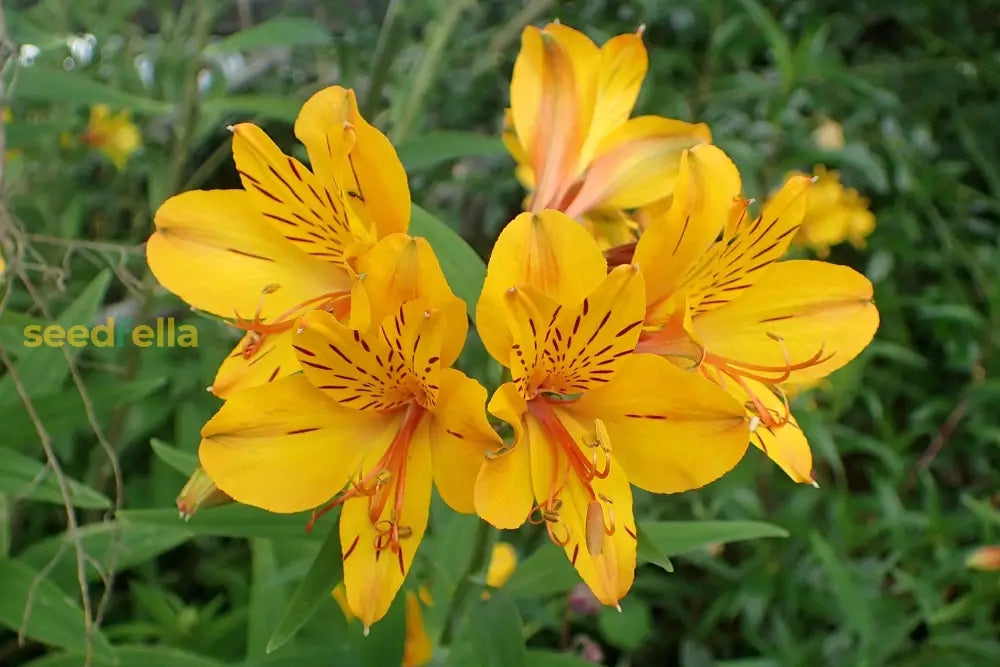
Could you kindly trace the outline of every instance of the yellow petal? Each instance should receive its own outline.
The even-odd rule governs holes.
[[[450,366],[457,358],[465,344],[468,325],[464,302],[454,296],[444,276],[434,252],[425,239],[412,237],[402,234],[393,234],[381,240],[370,250],[355,261],[356,272],[363,275],[364,288],[372,305],[372,322],[379,323],[386,317],[396,313],[405,302],[419,300],[431,309],[443,309],[451,318],[445,330],[446,337],[441,354],[442,366]]]
[[[250,320],[259,307],[262,318],[274,316],[313,297],[349,287],[348,275],[336,266],[309,256],[284,239],[261,216],[247,193],[239,190],[190,191],[168,199],[158,210],[154,219],[156,231],[147,242],[146,251],[149,266],[161,285],[195,307],[225,317],[241,316]]]
[[[406,174],[395,150],[385,135],[366,121],[358,111],[354,90],[333,86],[317,92],[303,105],[295,124],[295,136],[306,146],[311,162],[321,182],[329,183],[332,178],[345,189],[349,202],[364,224],[377,229],[379,237],[407,230],[410,217],[410,196]]]
[[[514,572],[517,565],[517,558],[516,551],[511,544],[504,542],[498,542],[494,544],[487,570],[486,579],[486,585],[496,588],[502,587]]]
[[[385,448],[396,432],[401,417],[371,412],[365,413],[340,407],[317,390],[301,375],[294,375],[240,392],[231,398],[202,429],[199,459],[206,472],[219,488],[238,502],[259,507],[274,512],[289,513],[312,509],[335,495],[355,472],[365,447]]]
[[[622,467],[612,463],[607,479],[594,478],[591,483],[594,492],[613,502],[609,503],[594,500],[575,474],[557,472],[569,468],[564,454],[555,443],[548,442],[544,431],[534,416],[529,416],[526,424],[531,444],[531,475],[536,499],[541,502],[552,496],[563,479],[565,486],[554,495],[562,501],[558,511],[559,520],[550,528],[558,539],[565,542],[563,547],[567,557],[599,600],[606,605],[615,605],[629,590],[633,581],[636,562],[636,543],[631,490]],[[556,408],[555,413],[576,442],[582,442],[585,433],[592,428],[593,420],[580,423],[570,413]],[[610,529],[613,521],[614,531],[610,537],[604,533],[605,528]],[[612,440],[612,449],[618,445]]]
[[[433,647],[424,626],[422,612],[417,595],[411,591],[407,591],[406,596],[405,627],[405,640],[402,667],[422,667],[430,662],[433,656]]]
[[[705,124],[695,124],[654,116],[632,118],[605,138],[597,148],[597,155],[590,166],[579,190],[565,210],[568,215],[576,217],[594,208],[605,207],[628,209],[641,207],[669,195],[673,191],[683,150],[711,140],[710,132]]]
[[[634,265],[623,265],[614,269],[596,290],[575,307],[556,308],[554,313],[549,304],[544,308],[545,316],[539,317],[539,310],[524,309],[526,302],[516,289],[506,293],[512,320],[512,330],[516,330],[514,355],[511,360],[513,379],[519,385],[522,396],[532,396],[535,392],[534,381],[540,381],[542,389],[562,394],[575,394],[610,381],[621,358],[634,350],[641,328],[645,304],[642,277]],[[544,369],[541,375],[537,366],[543,363]]]
[[[514,439],[511,447],[505,447],[498,453],[487,458],[478,473],[475,489],[475,508],[479,516],[497,528],[512,529],[521,526],[527,519],[532,506],[532,494],[529,446],[523,427],[523,416],[527,410],[525,402],[518,393],[513,383],[504,383],[493,395],[488,406],[489,412],[512,426],[514,430]]]
[[[775,264],[738,298],[723,306],[694,318],[694,331],[710,353],[732,360],[779,369],[763,375],[777,377],[779,381],[803,382],[821,378],[849,362],[870,343],[879,323],[878,311],[872,302],[872,286],[868,279],[850,268],[817,261],[795,260]],[[783,379],[781,369],[805,361],[817,355],[830,358],[820,363],[792,371]]]
[[[486,390],[478,383],[456,369],[444,369],[440,376],[440,392],[434,409],[425,417],[429,422],[434,480],[442,499],[453,509],[459,512],[470,513],[475,512],[474,491],[476,477],[484,461],[484,452],[493,451],[503,443],[487,421],[485,412]]]
[[[713,383],[693,373],[681,370],[661,357],[645,354],[632,354],[623,359],[612,381],[588,392],[575,402],[566,404],[564,410],[585,424],[599,418],[603,421],[611,438],[614,460],[619,463],[630,481],[637,486],[655,493],[674,493],[704,486],[733,468],[745,452],[748,442],[748,420],[740,403]]]
[[[786,474],[798,483],[814,484],[812,453],[804,434],[791,413],[786,411],[786,404],[770,387],[751,379],[744,379],[745,389],[730,380],[724,387],[742,404],[747,405],[751,402],[751,393],[778,421],[782,421],[787,413],[788,423],[773,427],[760,423],[750,435],[750,441],[773,461],[779,465]],[[757,415],[756,411],[748,411],[749,418]],[[708,377],[712,377],[712,373],[708,372]]]
[[[305,376],[323,393],[338,404],[355,410],[383,412],[402,408],[415,399],[426,408],[433,408],[438,394],[441,373],[440,354],[446,321],[439,311],[429,311],[419,302],[409,302],[383,321],[379,333],[356,331],[345,326],[329,313],[313,310],[303,317],[294,340],[294,347]]]
[[[716,308],[731,301],[767,273],[773,263],[784,255],[801,224],[807,199],[805,195],[812,181],[805,177],[796,177],[789,180],[778,194],[766,204],[762,213],[755,219],[744,218],[736,228],[734,237],[718,243],[713,251],[708,252],[704,261],[710,270],[697,272],[698,276],[685,285],[689,301],[696,315]]]
[[[426,529],[431,496],[432,480],[431,452],[427,419],[422,419],[411,439],[406,457],[405,474],[391,478],[385,492],[391,500],[397,496],[397,484],[402,483],[402,505],[397,513],[393,500],[386,502],[377,516],[371,516],[369,498],[361,495],[344,502],[339,528],[344,561],[344,578],[349,606],[366,628],[384,616],[408,572]],[[379,532],[393,521],[406,529],[407,536],[400,539],[398,552],[387,546],[386,537]],[[371,470],[377,460],[376,449],[372,449],[361,469]]]
[[[607,135],[627,121],[633,108],[648,66],[648,59],[645,47],[639,34],[624,34],[612,38],[601,47],[599,64],[596,74],[597,81],[595,106],[585,142],[580,153],[579,166],[585,167]]]
[[[651,307],[671,295],[680,283],[687,270],[702,258],[719,236],[727,220],[735,198],[739,196],[741,188],[740,176],[733,162],[717,147],[707,144],[693,148],[682,155],[677,182],[670,207],[662,214],[651,219],[636,245],[633,261],[641,267],[646,283],[647,300]]]
[[[244,354],[247,345],[257,334],[249,334],[242,339],[220,366],[211,387],[213,393],[222,398],[228,398],[235,393],[247,388],[267,383],[299,371],[300,367],[292,343],[294,329],[290,328],[284,331],[266,336],[253,356],[247,358]]]
[[[509,288],[523,284],[530,285],[558,303],[578,304],[599,285],[607,273],[606,263],[600,250],[585,229],[570,218],[556,211],[544,211],[538,214],[522,213],[505,227],[493,248],[483,289],[476,310],[477,329],[487,349],[495,359],[506,364],[513,339],[507,325],[504,295]]]
[[[249,123],[233,126],[233,155],[242,183],[261,213],[283,237],[310,255],[337,264],[342,264],[365,249],[377,239],[375,230],[358,218],[347,204],[347,194],[335,180],[321,181],[294,157],[285,155],[259,127]]]
[[[602,252],[617,247],[635,243],[639,225],[624,212],[618,209],[605,209],[592,210],[583,215],[579,222],[591,233]],[[610,257],[608,257],[609,265],[614,265]],[[631,253],[628,260],[631,261]]]

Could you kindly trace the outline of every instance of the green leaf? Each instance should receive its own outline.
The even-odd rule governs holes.
[[[239,52],[254,49],[283,46],[311,46],[328,44],[333,40],[322,24],[310,18],[285,16],[272,19],[235,33],[208,46],[204,52],[216,54]]]
[[[38,580],[38,571],[21,562],[0,558],[0,624],[16,633],[22,626],[25,610],[30,594],[32,604],[28,620],[24,627],[25,636],[44,644],[70,649],[85,649],[85,622],[83,610],[77,601],[64,593],[48,579]],[[95,631],[92,635],[92,644],[95,655],[111,659],[113,649],[101,633]]]
[[[526,656],[526,667],[593,667],[594,663],[578,657],[570,653],[564,653],[544,650],[528,649]]]
[[[338,526],[334,523],[306,575],[302,580],[285,609],[266,646],[266,652],[270,653],[281,647],[295,635],[315,613],[321,602],[329,597],[332,590],[343,578],[343,568]]]
[[[794,83],[795,71],[792,46],[788,36],[771,14],[758,0],[737,0],[751,20],[756,26],[765,39],[770,49],[770,54],[781,74],[783,84],[786,90],[790,90]]]
[[[443,162],[471,156],[493,156],[506,154],[506,149],[499,137],[464,131],[441,131],[430,132],[407,139],[397,149],[400,160],[408,171],[416,171],[435,166]]]
[[[207,100],[201,107],[202,116],[206,118],[242,115],[281,120],[291,125],[295,121],[304,100],[294,96],[287,96],[283,97],[263,95],[227,95]]]
[[[405,648],[404,644],[406,633],[405,594],[400,593],[395,597],[386,616],[370,628],[368,636],[356,635],[356,644],[362,659],[354,664],[362,664],[368,667],[396,666],[402,663]]]
[[[17,363],[17,372],[29,396],[33,397],[56,391],[69,374],[69,367],[61,349],[47,347],[42,343],[23,354]],[[97,310],[101,304],[110,281],[110,272],[106,270],[100,272],[80,293],[78,297],[60,314],[55,323],[66,329],[73,325],[90,325],[94,320]],[[9,377],[0,378],[0,407],[15,404],[23,411],[17,391]],[[79,352],[80,348],[69,347],[68,350],[72,356]],[[29,340],[24,339],[25,347]]]
[[[311,517],[310,513],[287,514],[276,514],[244,505],[234,504],[198,511],[187,523],[181,520],[176,509],[148,509],[126,510],[119,512],[119,519],[127,523],[165,526],[184,529],[189,535],[208,535],[222,537],[255,538],[253,537],[284,539],[293,538],[318,539],[306,532],[305,527]]]
[[[172,104],[126,92],[107,84],[92,79],[81,73],[49,68],[42,66],[33,66],[22,69],[10,92],[12,98],[44,102],[56,102],[63,103],[69,101],[74,105],[87,106],[98,104],[106,104],[114,110],[129,110],[149,114],[164,114],[172,109]]]
[[[486,276],[486,265],[476,252],[452,229],[422,208],[414,204],[412,210],[410,233],[416,236],[424,237],[433,248],[446,278],[454,293],[465,301],[470,318],[475,321],[475,308]]]
[[[139,525],[109,521],[89,524],[79,529],[78,536],[83,547],[92,560],[106,569],[113,554],[116,567],[120,571],[145,563],[190,539],[191,534],[173,511],[177,526]],[[36,542],[19,554],[17,560],[37,569],[43,568],[55,557],[63,543],[71,540],[66,532]],[[49,573],[48,578],[66,592],[78,588],[72,543]],[[89,563],[85,573],[88,580],[98,580],[101,573]]]
[[[769,537],[787,537],[788,533],[785,529],[768,523],[752,521],[649,521],[640,523],[639,532],[648,538],[649,548],[664,556],[675,556],[701,549],[713,544]]]
[[[487,600],[478,600],[469,614],[469,631],[467,635],[475,649],[477,659],[476,664],[485,667],[524,667],[527,663],[527,659],[523,624],[516,604],[513,599],[502,590],[493,591]]]
[[[660,550],[654,540],[653,540],[646,535],[642,522],[637,523],[637,560],[639,564],[646,563],[650,563],[658,566],[667,572],[673,572],[674,568],[667,554]]]
[[[42,462],[7,448],[0,448],[0,459],[3,463],[0,473],[0,493],[10,493],[18,499],[34,500],[62,504],[63,500],[55,474]],[[105,509],[111,506],[111,502],[105,495],[77,481],[66,478],[70,499],[73,506],[88,509]]]
[[[154,452],[162,461],[175,470],[185,476],[190,476],[199,465],[198,459],[196,455],[189,452],[185,452],[162,441],[156,438],[152,438],[150,442],[152,448]]]
[[[625,600],[621,602],[621,611],[607,607],[602,608],[598,616],[598,625],[604,638],[611,644],[625,650],[634,651],[640,648],[649,638],[652,633],[652,617],[647,603],[637,596],[631,596]]]
[[[96,667],[107,665],[119,665],[123,667],[141,666],[146,667],[223,667],[224,663],[219,662],[210,658],[167,646],[154,646],[138,645],[120,645],[115,647],[114,653],[117,661],[95,660]],[[83,663],[84,655],[81,651],[44,656],[28,663],[23,667],[78,667]]]
[[[510,595],[516,597],[541,597],[564,593],[582,580],[568,560],[563,550],[550,543],[546,542],[520,564],[502,589]]]

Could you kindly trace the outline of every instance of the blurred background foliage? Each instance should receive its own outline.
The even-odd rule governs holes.
[[[18,0],[4,3],[4,168],[0,250],[5,262],[0,323],[0,664],[80,665],[89,633],[95,664],[167,666],[401,664],[404,648],[404,595],[365,640],[328,595],[297,595],[302,577],[324,581],[312,565],[332,521],[306,536],[303,516],[276,517],[237,507],[206,510],[185,525],[172,504],[193,463],[199,428],[220,403],[203,390],[236,338],[227,326],[187,309],[150,279],[141,250],[157,206],[172,193],[193,188],[238,187],[226,125],[252,119],[291,151],[291,124],[302,101],[322,86],[336,83],[357,89],[365,115],[392,138],[409,173],[414,201],[459,233],[485,258],[500,227],[518,211],[523,195],[498,137],[521,28],[557,18],[601,41],[644,24],[651,65],[636,111],[708,122],[718,143],[740,165],[747,195],[764,198],[789,170],[825,164],[869,198],[878,223],[865,249],[837,246],[830,260],[855,266],[872,278],[883,323],[874,343],[859,360],[804,397],[797,413],[814,447],[819,490],[794,484],[753,448],[734,472],[701,491],[670,497],[637,496],[637,515],[647,517],[660,550],[645,557],[675,570],[644,564],[621,612],[594,609],[559,554],[537,530],[502,535],[519,553],[518,569],[503,587],[481,601],[482,554],[472,553],[477,521],[433,508],[432,526],[406,588],[424,587],[423,626],[436,648],[433,664],[568,666],[580,664],[769,667],[789,665],[1000,665],[1000,578],[965,564],[973,549],[1000,541],[997,326],[1000,322],[1000,136],[996,103],[1000,80],[1000,12],[991,0],[907,2],[772,0],[529,0],[296,0],[292,1]],[[135,323],[169,315],[199,326],[198,348],[25,348],[23,327],[36,323],[101,323],[110,316]],[[306,615],[284,611],[292,598],[318,612],[277,652],[265,649]],[[821,147],[814,133],[829,120],[843,127],[844,145]],[[463,367],[489,384],[498,378],[484,358],[468,354]],[[743,521],[702,534],[664,520]],[[454,243],[427,215],[422,229]],[[131,120],[142,145],[122,133]],[[774,537],[723,545],[721,541],[765,535]],[[61,491],[56,466],[72,481]]]

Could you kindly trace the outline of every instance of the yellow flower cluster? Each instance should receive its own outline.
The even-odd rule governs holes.
[[[865,239],[874,231],[876,221],[875,217],[868,207],[868,200],[860,196],[857,190],[842,186],[837,171],[830,171],[818,164],[813,171],[815,181],[808,194],[806,209],[801,226],[795,238],[795,243],[810,248],[820,257],[827,258],[831,246],[847,241],[856,248],[865,248]],[[793,172],[786,178],[793,179],[802,176],[800,172]]]
[[[344,568],[343,605],[367,627],[381,619],[404,582],[427,526],[432,486],[455,512],[474,512],[496,527],[514,529],[527,522],[542,525],[603,604],[616,606],[632,586],[638,546],[631,487],[670,494],[704,486],[734,468],[752,441],[798,482],[813,482],[811,453],[780,386],[819,379],[847,363],[869,343],[879,322],[869,281],[849,268],[802,260],[779,262],[802,224],[812,179],[793,177],[755,216],[750,214],[736,166],[711,141],[706,127],[653,116],[629,118],[647,66],[641,33],[616,37],[600,48],[570,27],[526,28],[514,70],[505,139],[530,192],[525,211],[505,226],[493,248],[474,320],[486,349],[510,374],[490,398],[479,383],[453,368],[469,330],[466,305],[451,292],[429,243],[409,235],[410,199],[406,176],[388,139],[359,115],[353,91],[338,87],[323,89],[305,103],[293,129],[309,155],[310,168],[280,150],[259,127],[246,123],[233,127],[233,154],[243,189],[185,192],[162,204],[147,246],[148,263],[161,284],[198,309],[226,318],[246,334],[220,367],[210,389],[226,401],[202,429],[199,456],[203,472],[224,498],[280,513],[340,509],[339,532]],[[513,553],[502,549],[488,575],[498,582],[514,567]],[[188,512],[212,490],[197,483],[185,495]],[[486,413],[509,425],[512,437],[503,440]],[[411,665],[425,660],[428,646],[413,643]],[[407,616],[418,625],[419,603],[411,596]],[[641,235],[632,213],[645,208]]]

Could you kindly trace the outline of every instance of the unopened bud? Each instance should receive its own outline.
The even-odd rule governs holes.
[[[232,503],[233,499],[227,494],[220,490],[208,476],[203,469],[199,468],[192,474],[176,499],[176,504],[182,519],[188,520],[198,509],[217,506]]]
[[[1000,545],[988,545],[977,548],[969,554],[966,560],[966,566],[972,569],[984,571],[993,571],[1000,570]]]

